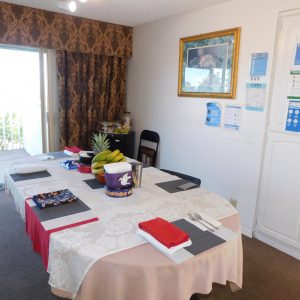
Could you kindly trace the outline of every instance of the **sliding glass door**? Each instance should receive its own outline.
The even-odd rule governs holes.
[[[56,125],[52,125],[57,124],[56,115],[50,117],[49,113],[57,112],[53,107],[57,107],[56,98],[56,91],[55,72],[55,55],[48,50],[14,47],[0,46],[0,150],[8,150],[24,148],[29,154],[34,155],[43,153],[49,151],[49,147],[54,151],[57,146],[55,140],[57,137]],[[51,118],[53,124],[48,124]],[[55,128],[55,138],[52,133]],[[49,133],[51,128],[51,142]],[[48,59],[52,57],[52,62]],[[51,66],[47,65],[51,62]]]

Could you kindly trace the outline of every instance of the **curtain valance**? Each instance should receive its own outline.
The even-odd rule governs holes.
[[[108,56],[131,57],[132,53],[132,28],[125,26],[102,22],[63,14],[1,2],[0,3],[0,43],[53,49],[60,50],[99,54],[103,54]]]

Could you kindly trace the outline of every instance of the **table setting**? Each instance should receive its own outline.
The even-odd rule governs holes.
[[[49,274],[49,283],[54,294],[71,299],[96,299],[94,295],[103,285],[96,282],[96,277],[106,282],[111,279],[110,287],[106,286],[101,292],[104,299],[140,299],[140,293],[149,293],[144,299],[166,299],[166,292],[163,287],[158,287],[159,292],[153,297],[151,290],[155,286],[148,276],[151,272],[165,275],[164,283],[172,282],[177,275],[187,268],[193,270],[198,263],[200,269],[196,271],[196,278],[192,279],[190,273],[181,284],[183,291],[173,296],[179,300],[185,299],[189,293],[202,292],[208,293],[212,282],[226,283],[226,279],[240,287],[242,283],[242,248],[239,218],[236,210],[224,198],[197,185],[183,191],[176,186],[188,183],[179,178],[152,167],[142,169],[137,167],[138,162],[122,157],[123,161],[107,163],[100,166],[99,161],[92,161],[91,166],[97,162],[97,168],[91,168],[96,174],[81,172],[79,170],[62,168],[61,163],[65,157],[43,161],[44,169],[37,172],[48,172],[50,176],[15,181],[11,175],[16,174],[16,165],[12,173],[6,174],[6,186],[15,199],[17,207],[26,222],[26,230],[33,243],[33,249],[41,254],[43,263]],[[136,281],[141,275],[147,288],[135,286],[135,295],[127,296],[132,281],[127,282],[131,267],[136,271]],[[114,268],[120,270],[121,281],[112,278]],[[101,183],[94,175],[104,172],[105,183]],[[207,260],[204,270],[213,273],[205,277],[200,266]],[[167,245],[161,235],[166,238],[174,231],[175,240],[169,239]],[[143,225],[153,223],[159,235]],[[182,235],[184,239],[180,241],[175,239]],[[141,260],[133,260],[135,256]],[[32,164],[38,165],[38,160]],[[174,274],[169,274],[171,268]],[[198,283],[203,279],[204,283]]]

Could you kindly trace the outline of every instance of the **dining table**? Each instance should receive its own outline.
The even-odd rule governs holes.
[[[68,189],[84,204],[95,217],[95,221],[79,224],[48,233],[47,248],[46,254],[38,250],[44,260],[45,256],[47,261],[46,267],[49,274],[49,283],[53,294],[67,299],[88,300],[188,300],[193,293],[207,294],[211,291],[213,283],[225,284],[229,282],[233,291],[242,288],[243,268],[243,255],[240,220],[237,210],[223,197],[202,187],[198,187],[185,191],[179,190],[172,193],[160,187],[160,183],[176,181],[180,178],[153,167],[143,168],[141,188],[134,188],[131,197],[117,198],[106,195],[104,186],[93,187],[86,183],[96,180],[93,175],[65,169],[61,163],[70,158],[64,157],[43,161],[38,157],[28,157],[11,166],[5,174],[6,191],[12,194],[17,209],[27,226],[33,226],[29,235],[31,239],[41,239],[39,220],[27,212],[33,209],[26,205],[33,195]],[[137,233],[138,223],[160,217],[172,222],[183,219],[191,221],[188,216],[192,212],[201,212],[220,222],[222,227],[228,234],[221,243],[179,262],[164,254],[154,247]],[[15,181],[13,175],[18,167],[25,165],[35,165],[43,164],[50,176]],[[58,223],[62,220],[58,217],[52,220],[52,224]],[[57,211],[67,204],[54,207]]]

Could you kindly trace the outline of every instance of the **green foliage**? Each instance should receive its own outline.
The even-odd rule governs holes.
[[[16,113],[15,112],[11,113],[7,112],[4,115],[0,113],[0,150],[9,150],[17,148],[22,148],[23,146],[23,130],[18,121],[18,117]]]
[[[103,133],[97,133],[99,134],[94,134],[93,136],[91,145],[93,149],[95,155],[99,153],[109,149],[110,144],[108,139],[107,134]]]

